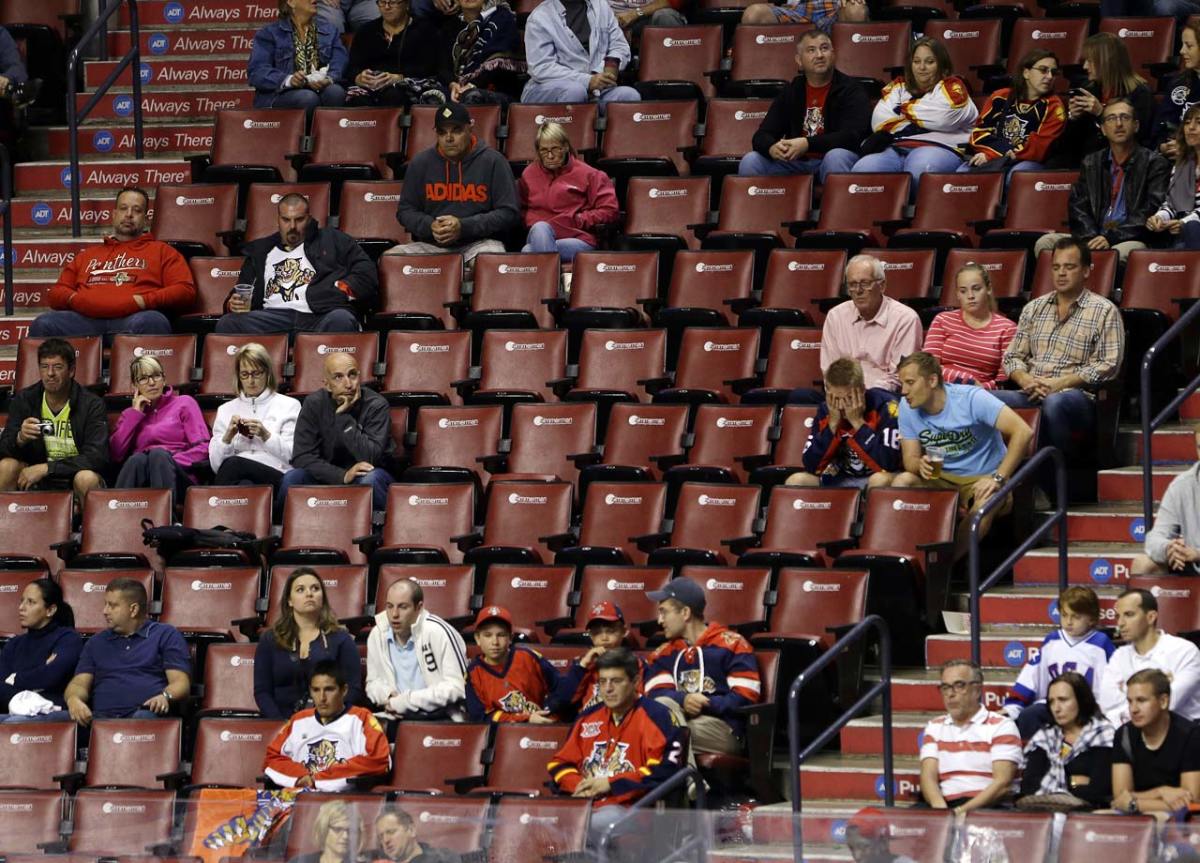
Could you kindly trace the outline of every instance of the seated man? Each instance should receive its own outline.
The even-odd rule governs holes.
[[[740,23],[753,25],[786,24],[810,24],[825,33],[831,33],[834,23],[861,23],[869,20],[869,10],[866,0],[787,0],[781,4],[759,2],[748,5],[742,15]]]
[[[467,673],[466,700],[469,720],[476,723],[481,721],[544,724],[556,722],[559,705],[556,694],[559,687],[558,675],[548,661],[532,649],[512,645],[512,616],[506,608],[492,605],[481,608],[474,625],[474,638],[481,654],[469,664]]]
[[[404,578],[393,583],[387,590],[384,610],[375,616],[375,626],[368,635],[366,691],[369,700],[389,719],[464,719],[462,704],[465,697],[466,649],[462,636],[448,623],[425,607],[422,587],[414,581]]]
[[[954,808],[964,812],[992,807],[1010,797],[1022,760],[1021,738],[1012,720],[999,713],[988,711],[982,704],[983,677],[980,668],[967,660],[955,659],[944,664],[941,671],[940,689],[947,714],[930,721],[925,728],[920,753],[920,789],[923,800],[934,809]]]
[[[510,165],[499,153],[475,138],[468,110],[456,102],[438,108],[435,113],[436,146],[417,154],[409,164],[396,216],[415,241],[393,247],[386,254],[409,254],[460,253],[468,266],[479,253],[501,253],[505,251],[503,236],[522,224],[517,191]]]
[[[1161,670],[1148,668],[1133,674],[1125,684],[1129,721],[1117,730],[1112,751],[1113,809],[1130,814],[1186,811],[1189,805],[1200,799],[1200,735],[1192,721],[1170,709],[1172,683],[1168,675]]]
[[[1200,575],[1200,461],[1173,479],[1164,494],[1155,515],[1152,528],[1145,534],[1145,552],[1134,559],[1131,570],[1134,575],[1178,574],[1183,575]],[[1200,426],[1197,426],[1195,436],[1197,451],[1200,455]]]
[[[597,660],[605,654],[622,646],[628,634],[627,624],[619,607],[608,600],[593,605],[589,612],[585,628],[593,646],[570,665],[560,680],[561,701],[569,702],[576,711],[586,710],[600,703],[604,699],[598,681],[599,667]],[[644,690],[646,663],[640,658],[636,658],[638,669],[636,676],[636,687],[639,694]]]
[[[376,0],[317,0],[317,21],[327,24],[340,33],[357,31],[361,26],[379,18],[381,13]]]
[[[41,90],[42,81],[38,79],[30,80],[19,50],[15,41],[7,29],[0,27],[0,141],[11,148],[13,144],[12,135],[16,130],[17,123],[12,109],[25,106],[35,101]]]
[[[1109,147],[1084,156],[1078,178],[1072,188],[1069,206],[1069,224],[1071,235],[1081,239],[1091,251],[1116,249],[1122,265],[1131,251],[1145,248],[1154,236],[1145,224],[1166,198],[1171,167],[1164,157],[1138,144],[1137,112],[1131,101],[1123,96],[1108,100],[1101,113],[1100,126]],[[1056,247],[1056,242],[1068,235],[1050,232],[1039,239],[1034,248],[1035,257]]]
[[[618,85],[618,74],[630,62],[631,50],[608,0],[545,0],[534,8],[525,25],[525,48],[530,78],[523,90],[521,101],[527,103],[582,103],[596,100],[602,108],[608,102],[640,101],[640,93],[632,87]]]
[[[29,335],[34,337],[111,335],[116,333],[169,334],[172,328],[164,311],[187,312],[195,301],[196,291],[190,269],[184,258],[175,249],[145,233],[149,206],[149,196],[141,189],[125,188],[118,192],[113,212],[114,236],[106,237],[102,245],[86,247],[68,263],[49,292],[48,303],[54,311],[42,313],[30,324]]]
[[[388,739],[376,718],[367,708],[345,705],[348,685],[337,662],[325,659],[314,666],[309,683],[309,693],[314,706],[295,713],[267,747],[263,765],[266,777],[281,787],[333,792],[346,791],[356,777],[381,776],[389,772],[391,763]]]
[[[387,511],[387,488],[392,483],[392,476],[382,465],[392,455],[394,444],[390,430],[390,415],[387,400],[372,390],[361,386],[358,364],[354,354],[337,352],[327,354],[324,361],[324,389],[313,392],[304,399],[295,427],[291,469],[281,479],[277,502],[277,514],[281,514],[289,488],[296,485],[317,484],[329,485],[352,484],[370,485],[373,489],[373,511]]]
[[[761,690],[757,661],[748,641],[739,634],[718,623],[704,621],[706,597],[702,587],[690,578],[674,578],[662,590],[647,592],[647,596],[658,604],[658,619],[666,640],[650,657],[646,694],[669,708],[680,725],[686,724],[690,733],[690,752],[736,754],[743,750],[745,721],[737,712],[738,708],[759,702]]]
[[[826,176],[822,155],[835,148],[857,152],[860,143],[871,133],[871,110],[867,92],[860,82],[836,69],[836,57],[831,38],[821,30],[813,29],[802,33],[796,43],[796,62],[800,73],[776,96],[752,140],[753,150],[742,158],[737,172],[741,175],[758,175],[804,173],[817,173],[822,184]]]
[[[394,803],[384,803],[375,819],[375,835],[378,848],[361,859],[374,863],[459,863],[461,856],[442,848],[432,847],[418,838],[417,823],[410,813]]]
[[[190,694],[190,652],[181,634],[172,626],[147,619],[148,598],[144,585],[134,578],[118,577],[108,583],[104,599],[104,616],[109,628],[88,639],[84,647],[74,676],[65,691],[66,706],[71,719],[86,728],[94,719],[123,718],[148,719],[166,715],[174,704]]]
[[[788,476],[787,484],[808,487],[884,487],[889,486],[900,464],[900,445],[898,421],[900,406],[893,394],[881,389],[866,390],[861,364],[855,360],[843,358],[833,362],[825,371],[825,399],[819,407],[803,457],[805,471]]]
[[[227,311],[217,323],[216,332],[250,334],[305,331],[318,332],[359,332],[360,326],[352,303],[372,304],[378,295],[378,277],[375,265],[351,236],[329,227],[320,228],[310,216],[308,199],[297,193],[289,193],[280,200],[277,208],[278,232],[268,237],[254,239],[243,248],[246,256],[238,284],[254,286],[249,297],[235,290],[227,300]]]
[[[76,356],[73,346],[62,339],[50,338],[37,347],[40,381],[16,393],[9,402],[7,423],[0,437],[0,491],[56,489],[72,489],[80,506],[88,491],[103,484],[102,475],[108,464],[109,436],[104,403],[99,397],[78,385],[74,379]]]

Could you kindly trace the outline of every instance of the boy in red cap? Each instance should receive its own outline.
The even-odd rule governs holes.
[[[474,627],[474,640],[482,653],[468,666],[466,696],[467,712],[471,721],[551,723],[558,721],[556,710],[559,702],[554,696],[560,684],[558,675],[548,661],[535,651],[512,644],[512,616],[506,608],[492,605],[479,610]]]
[[[603,601],[593,605],[589,611],[586,628],[593,645],[582,657],[572,663],[560,680],[560,699],[579,713],[603,702],[599,689],[596,660],[607,652],[623,645],[628,633],[626,623],[620,608],[610,601]],[[637,694],[642,695],[647,665],[639,656],[637,660],[638,668],[635,682]]]

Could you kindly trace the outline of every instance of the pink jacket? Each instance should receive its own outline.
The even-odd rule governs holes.
[[[554,229],[556,239],[576,238],[595,246],[598,242],[591,231],[601,225],[616,222],[619,217],[618,203],[613,183],[607,174],[594,168],[575,156],[570,156],[564,168],[556,173],[548,171],[535,161],[526,166],[518,182],[520,201],[527,228],[538,222],[549,222]]]
[[[124,409],[110,438],[110,453],[114,462],[121,463],[133,453],[159,448],[167,450],[179,466],[195,480],[193,466],[207,460],[210,433],[197,403],[192,397],[176,395],[168,386],[159,400],[144,413],[132,407]]]

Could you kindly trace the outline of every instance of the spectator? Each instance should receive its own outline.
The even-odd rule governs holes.
[[[188,487],[198,481],[196,470],[207,461],[210,436],[198,404],[191,396],[177,394],[166,383],[162,367],[154,357],[142,356],[131,361],[130,376],[135,385],[131,406],[122,412],[110,440],[110,455],[113,461],[122,465],[116,481],[116,488],[171,488],[175,500],[180,502]]]
[[[1153,238],[1147,223],[1160,203],[1166,199],[1170,169],[1164,158],[1138,144],[1135,137],[1138,127],[1132,103],[1126,98],[1118,97],[1107,102],[1103,109],[1102,125],[1110,148],[1087,155],[1071,191],[1069,203],[1069,223],[1071,234],[1083,240],[1092,251],[1114,248],[1123,264],[1131,251],[1145,248]],[[1069,235],[1061,233],[1048,233],[1039,238],[1034,247],[1035,256],[1052,249],[1057,241]]]
[[[783,3],[759,2],[748,5],[742,15],[740,23],[749,25],[790,24],[798,25],[809,24],[828,35],[835,23],[862,23],[868,20],[869,12],[866,0],[787,0]]]
[[[72,489],[79,506],[89,491],[103,485],[102,475],[108,464],[108,429],[104,404],[98,396],[80,386],[74,379],[76,356],[74,346],[62,339],[50,338],[40,344],[37,351],[40,381],[16,393],[8,402],[7,423],[0,437],[0,490]]]
[[[390,431],[390,415],[387,400],[372,390],[360,386],[360,374],[354,354],[338,352],[327,355],[324,361],[325,388],[312,393],[305,398],[296,423],[292,457],[293,468],[285,474],[280,485],[277,512],[281,514],[288,491],[292,486],[316,484],[330,485],[367,484],[373,489],[373,511],[381,512],[387,509],[387,490],[393,478],[383,465],[391,456],[394,446]]]
[[[1200,650],[1191,642],[1158,629],[1158,601],[1151,591],[1142,589],[1127,589],[1117,598],[1116,607],[1118,633],[1123,645],[1115,650],[1110,657],[1098,691],[1098,700],[1110,722],[1117,727],[1129,721],[1132,699],[1127,687],[1135,673],[1147,669],[1156,669],[1167,674],[1171,682],[1170,705],[1174,712],[1193,722],[1200,717]]]
[[[684,0],[609,0],[609,4],[628,43],[632,46],[639,43],[643,31],[646,26],[664,27],[679,27],[688,25],[688,21],[682,10]]]
[[[17,115],[18,111],[35,101],[40,93],[42,82],[39,78],[30,80],[24,63],[17,45],[11,34],[4,27],[0,27],[0,141],[12,147],[21,122]]]
[[[922,37],[913,43],[904,75],[886,86],[873,110],[871,123],[874,133],[864,141],[858,151],[840,148],[827,152],[822,167],[826,173],[849,172],[907,172],[912,178],[911,195],[915,198],[921,176],[927,172],[954,172],[963,163],[963,151],[979,113],[964,82],[953,74],[952,62],[944,45],[936,39]]]
[[[1054,243],[1052,263],[1054,293],[1031,300],[1022,310],[1017,330],[1004,356],[1004,370],[1019,390],[998,390],[995,395],[1010,407],[1041,406],[1043,439],[1068,454],[1079,448],[1096,421],[1094,388],[1116,377],[1121,367],[1125,334],[1119,313],[1112,303],[1085,288],[1091,268],[1091,251],[1084,241],[1067,235]]]
[[[376,718],[364,707],[347,705],[348,679],[339,661],[326,660],[315,664],[308,685],[309,695],[313,706],[297,711],[267,747],[263,768],[267,778],[281,787],[333,792],[349,790],[354,779],[389,773],[391,763],[388,739]]]
[[[270,355],[262,345],[252,342],[239,346],[234,355],[234,384],[236,396],[218,408],[209,445],[209,463],[216,474],[215,485],[270,485],[276,492],[285,473],[290,470],[296,421],[301,408],[299,401],[279,392]]]
[[[670,709],[679,725],[688,726],[690,737],[689,760],[696,753],[738,754],[743,749],[745,723],[737,709],[758,702],[762,694],[756,658],[747,640],[739,634],[718,623],[704,621],[706,598],[702,586],[687,578],[672,579],[662,590],[647,592],[647,596],[658,604],[658,620],[666,640],[650,657],[646,693]]]
[[[1016,724],[1023,740],[1030,740],[1036,730],[1050,722],[1053,711],[1047,695],[1050,683],[1065,671],[1077,672],[1094,690],[1099,688],[1109,658],[1115,649],[1107,634],[1097,628],[1100,617],[1099,599],[1089,587],[1071,586],[1061,593],[1057,603],[1059,626],[1045,637],[1038,651],[1026,663],[1005,700],[1003,710]]]
[[[824,378],[825,398],[819,407],[803,457],[805,471],[792,474],[787,480],[788,485],[812,487],[887,487],[900,465],[899,406],[894,394],[882,389],[865,389],[862,365],[854,359],[843,358],[833,362],[826,370]]]
[[[753,150],[742,157],[738,170],[739,175],[762,175],[800,173],[817,173],[822,184],[828,172],[823,159],[824,154],[835,149],[856,151],[860,143],[870,132],[870,103],[865,89],[858,80],[835,69],[836,57],[831,39],[825,32],[815,29],[802,33],[796,42],[796,62],[800,73],[772,102],[752,141]]]
[[[64,698],[71,719],[86,728],[95,719],[120,718],[147,719],[167,715],[174,703],[185,699],[190,693],[190,654],[186,642],[174,626],[146,619],[150,599],[143,584],[134,578],[118,577],[108,583],[104,597],[104,618],[109,628],[89,638],[83,648],[74,676],[66,687]]]
[[[478,253],[504,253],[503,236],[521,223],[518,200],[510,166],[500,154],[475,138],[469,113],[461,104],[453,103],[437,109],[434,122],[438,141],[437,145],[416,155],[408,165],[398,210],[398,219],[415,241],[393,247],[387,254],[461,253],[468,267]]]
[[[894,478],[893,487],[924,487],[956,489],[960,494],[962,516],[956,538],[955,560],[965,556],[970,548],[969,518],[1002,488],[1026,456],[1034,436],[1029,426],[1015,411],[982,388],[956,384],[945,384],[938,359],[922,350],[903,359],[899,369],[903,395],[900,405],[900,433],[904,472]],[[995,516],[1011,511],[1011,497],[981,520],[978,536],[986,536]]]
[[[1168,709],[1175,684],[1166,672],[1150,668],[1135,673],[1126,681],[1129,721],[1118,729],[1114,743],[1112,775],[1113,809],[1128,814],[1187,811],[1189,805],[1200,798],[1200,740],[1192,720]]]
[[[350,704],[362,703],[361,665],[354,639],[339,622],[329,602],[324,583],[312,567],[298,567],[287,576],[274,623],[270,629],[262,633],[255,650],[254,675],[254,697],[260,713],[265,718],[284,719],[311,705],[309,682],[319,665],[327,661],[335,664],[341,671],[341,680],[349,687],[344,700]]]
[[[523,90],[521,101],[531,103],[581,103],[593,100],[599,102],[601,112],[606,103],[614,101],[639,101],[641,97],[636,88],[618,85],[618,76],[632,58],[630,48],[608,0],[543,0],[526,20],[524,40],[530,78]]]
[[[1006,317],[996,314],[997,305],[989,274],[983,266],[972,262],[960,267],[953,279],[960,309],[938,313],[925,336],[924,351],[936,357],[941,364],[946,382],[977,385],[992,391],[1007,378],[1003,366],[1003,358],[1016,332],[1016,325]]]
[[[392,0],[317,0],[317,18],[320,23],[326,24],[340,34],[346,31],[356,32],[377,20]]]
[[[622,646],[628,635],[628,628],[620,608],[610,601],[602,601],[593,606],[588,613],[586,631],[592,645],[581,657],[575,660],[561,678],[560,691],[577,712],[587,710],[602,702],[603,698],[598,679],[598,659]],[[638,666],[635,683],[638,692],[644,691],[647,667],[643,659],[637,658]]]
[[[920,748],[920,789],[923,800],[934,809],[956,809],[962,812],[995,807],[1010,797],[1022,759],[1020,737],[1013,722],[1001,714],[989,711],[981,703],[983,679],[980,667],[967,660],[955,659],[942,665],[939,687],[947,713],[930,721],[925,727]]]
[[[1146,221],[1146,226],[1151,232],[1169,234],[1176,249],[1200,250],[1200,201],[1197,196],[1197,164],[1200,160],[1200,102],[1185,109],[1182,121],[1173,139],[1174,165],[1171,172],[1166,197],[1157,211]]]
[[[453,68],[450,83],[451,100],[465,104],[495,103],[506,104],[519,99],[526,70],[521,37],[516,18],[509,4],[503,0],[459,0],[460,26],[449,49]]]
[[[189,266],[182,256],[168,245],[145,233],[149,200],[144,190],[126,187],[117,193],[113,214],[114,236],[106,237],[103,244],[80,251],[64,269],[49,293],[48,302],[53,311],[40,314],[30,325],[29,336],[36,337],[106,336],[117,333],[169,334],[172,330],[164,311],[184,311],[190,308],[197,295]]]
[[[1053,92],[1055,78],[1060,71],[1058,58],[1052,52],[1042,49],[1033,49],[1021,59],[1011,87],[996,90],[989,96],[970,136],[967,161],[957,170],[1015,171],[1042,170],[1052,147],[1065,128],[1066,112],[1060,97]]]
[[[278,0],[280,20],[259,29],[254,36],[248,62],[248,83],[255,89],[254,108],[301,108],[310,114],[317,107],[339,107],[345,103],[346,93],[340,82],[344,79],[349,56],[341,40],[341,32],[333,25],[317,18],[319,0]]]
[[[247,244],[239,283],[254,287],[248,298],[234,290],[227,299],[227,311],[218,322],[215,330],[220,333],[255,334],[279,332],[358,332],[360,328],[353,304],[373,304],[379,291],[376,266],[350,235],[329,227],[321,228],[310,215],[309,201],[297,192],[283,195],[277,207],[278,232]]]
[[[559,685],[558,675],[548,661],[530,648],[512,645],[512,617],[507,609],[495,605],[482,608],[475,619],[474,638],[481,654],[468,665],[466,685],[467,718],[474,723],[482,721],[545,724],[556,722],[559,704],[555,695]]]
[[[433,847],[418,840],[416,822],[408,812],[394,803],[388,802],[380,809],[375,821],[375,835],[379,848],[365,858],[373,863],[459,863],[460,856],[444,849]]]
[[[1200,19],[1190,19],[1180,24],[1180,73],[1172,78],[1166,90],[1167,96],[1157,105],[1154,123],[1152,143],[1156,145],[1159,153],[1168,159],[1174,160],[1177,156],[1177,132],[1183,124],[1185,111],[1200,101]]]
[[[75,629],[72,607],[64,600],[61,587],[49,577],[42,577],[25,586],[17,610],[18,621],[24,632],[8,640],[0,652],[0,714],[7,714],[2,721],[13,722],[41,718],[67,719],[64,692],[74,673],[84,643]]]
[[[1144,553],[1134,559],[1131,570],[1134,575],[1156,575],[1174,573],[1185,575],[1200,575],[1200,486],[1200,461],[1186,471],[1174,478],[1164,494],[1156,512],[1152,528],[1146,532]],[[1196,452],[1200,455],[1200,426],[1196,426]]]
[[[619,209],[613,180],[605,173],[587,164],[576,155],[565,129],[557,122],[547,121],[540,125],[536,136],[537,160],[525,168],[518,183],[518,192],[528,234],[524,252],[558,252],[562,261],[572,261],[578,252],[596,249],[598,242],[594,232],[619,220]]]
[[[828,369],[833,362],[844,357],[859,361],[862,367],[865,387],[898,392],[900,387],[896,371],[901,358],[920,349],[922,332],[919,317],[912,309],[886,295],[886,274],[882,262],[869,255],[858,255],[850,259],[845,269],[845,286],[849,299],[833,308],[827,315],[822,331],[820,362],[822,369]]]
[[[383,16],[363,25],[356,33],[350,48],[346,80],[354,84],[347,90],[347,103],[352,106],[391,106],[406,107],[419,102],[443,103],[447,97],[446,85],[443,80],[440,31],[435,21],[411,17],[409,0],[379,0],[378,7]]]
[[[364,825],[357,803],[348,804],[341,800],[332,800],[321,805],[311,827],[311,832],[316,851],[294,857],[289,863],[356,863],[359,859],[359,844],[364,834]]]
[[[460,722],[466,717],[461,707],[465,697],[466,647],[462,637],[448,622],[425,608],[422,586],[405,577],[393,583],[386,592],[384,610],[375,616],[375,625],[367,638],[367,668],[366,691],[369,702],[388,719],[452,719]]]
[[[1053,679],[1048,688],[1047,703],[1048,707],[1047,720],[1033,735],[1024,749],[1025,764],[1022,774],[1020,792],[1021,797],[1070,794],[1086,804],[1086,808],[1104,808],[1112,798],[1113,728],[1098,707],[1089,681],[1077,671],[1065,671]]]
[[[596,674],[602,702],[582,711],[566,740],[546,766],[557,790],[577,798],[589,798],[593,801],[589,832],[592,846],[625,814],[624,808],[644,796],[683,768],[687,742],[670,709],[639,693],[639,662],[630,650],[618,647],[605,653],[596,660]]]

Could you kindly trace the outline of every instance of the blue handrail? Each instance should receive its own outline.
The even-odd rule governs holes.
[[[2,237],[3,251],[4,306],[6,316],[11,317],[14,313],[13,257],[11,211],[12,193],[11,160],[7,147],[0,143],[0,196],[3,200],[0,204],[0,215],[3,219]]]
[[[695,792],[695,812],[700,813],[705,811],[706,805],[704,780],[695,768],[688,765],[627,808],[624,815],[606,827],[597,845],[597,852],[601,863],[608,863],[611,843],[618,828],[632,818],[636,817],[636,813],[659,801],[675,791],[685,788],[688,781],[692,781]],[[706,859],[704,838],[698,829],[696,835],[683,845],[675,849],[675,857],[695,846],[701,851],[701,860]]]
[[[80,123],[87,118],[124,70],[132,65],[132,82],[134,111],[135,158],[144,159],[141,71],[140,32],[136,0],[113,0],[87,30],[70,53],[67,70],[68,84],[68,100],[67,104],[69,135],[72,212],[72,236],[78,238],[82,234],[78,134]],[[83,107],[77,111],[77,69],[82,53],[100,32],[107,33],[107,21],[119,11],[123,3],[128,5],[130,12],[131,47]],[[106,44],[103,52],[107,54]]]
[[[981,662],[980,606],[982,594],[988,590],[1054,527],[1058,526],[1058,587],[1060,595],[1068,586],[1068,547],[1066,519],[1067,481],[1065,456],[1056,448],[1048,446],[1039,450],[974,513],[969,525],[970,548],[969,559],[971,643],[971,659],[977,666]],[[980,561],[981,523],[985,517],[1002,505],[1013,489],[1026,480],[1035,478],[1038,470],[1048,458],[1055,462],[1056,494],[1056,506],[1054,515],[1042,524],[980,583]]]

